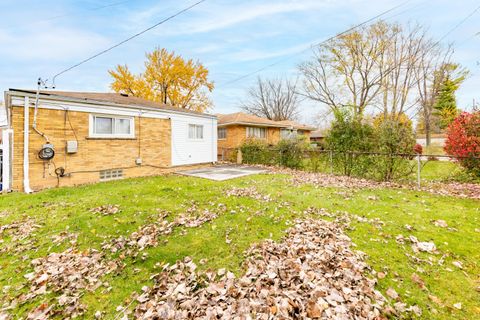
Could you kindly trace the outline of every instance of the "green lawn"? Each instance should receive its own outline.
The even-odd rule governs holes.
[[[432,160],[424,161],[422,159],[421,176],[421,182],[428,182],[480,182],[480,177],[475,177],[469,174],[456,162]],[[328,160],[325,156],[320,158],[312,160],[313,159],[304,159],[302,165],[306,170],[315,172],[326,173],[331,173],[331,168]],[[417,177],[417,164],[416,160],[411,160],[409,166],[411,169],[411,174],[401,180],[416,181]],[[337,167],[334,170],[334,174],[341,174]]]
[[[422,319],[480,319],[480,201],[433,195],[429,193],[394,189],[360,190],[332,188],[315,188],[310,185],[294,187],[289,184],[289,177],[285,175],[259,175],[221,182],[172,175],[167,176],[124,180],[74,188],[64,188],[46,191],[31,195],[15,194],[0,197],[0,226],[31,218],[41,227],[25,239],[13,243],[8,231],[0,235],[0,304],[30,289],[24,275],[32,271],[31,259],[46,256],[50,252],[61,252],[71,246],[67,240],[55,246],[50,238],[66,230],[78,234],[78,245],[80,249],[94,248],[100,250],[103,240],[122,235],[126,236],[157,218],[159,209],[170,210],[173,215],[183,213],[194,201],[200,209],[214,208],[223,203],[228,208],[215,219],[197,228],[178,228],[157,246],[146,249],[147,260],[125,258],[126,265],[119,275],[107,275],[105,279],[113,289],[109,291],[101,289],[83,294],[82,301],[88,306],[86,318],[91,318],[97,310],[105,311],[108,319],[117,316],[116,306],[129,304],[132,292],[139,292],[143,286],[152,284],[150,276],[158,271],[156,263],[173,262],[186,256],[192,257],[198,263],[202,258],[208,261],[199,268],[226,268],[238,274],[242,272],[243,252],[252,244],[267,238],[280,239],[291,221],[306,215],[302,212],[309,207],[325,208],[331,212],[347,212],[354,215],[380,219],[384,224],[381,228],[376,224],[354,221],[346,232],[352,239],[357,249],[368,254],[368,262],[375,270],[386,272],[387,276],[379,281],[378,289],[384,293],[391,286],[400,294],[402,301],[420,306],[423,311]],[[421,241],[433,241],[441,254],[416,254],[420,261],[412,259],[413,252],[409,244],[399,245],[394,239],[398,234],[415,236]],[[245,187],[255,185],[259,192],[270,195],[276,201],[266,202],[244,197],[228,197],[224,191],[232,187]],[[21,317],[43,302],[53,301],[56,295],[51,294],[17,306],[11,313]],[[90,209],[107,204],[119,205],[122,212],[108,216],[91,213]],[[421,289],[411,278],[413,273],[418,274],[425,283],[426,289]],[[452,229],[440,228],[431,223],[437,219],[444,219]],[[453,265],[453,260],[463,262],[463,271]],[[440,299],[441,304],[431,302],[432,295]],[[459,302],[463,303],[460,311],[452,306]],[[228,233],[232,242],[227,244],[224,237]],[[290,205],[278,205],[286,201]],[[113,259],[119,255],[109,254]],[[409,224],[411,231],[404,227]]]

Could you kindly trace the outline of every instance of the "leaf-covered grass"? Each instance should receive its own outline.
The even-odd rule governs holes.
[[[126,236],[157,218],[159,209],[171,211],[173,215],[181,213],[194,202],[201,209],[211,209],[219,204],[226,204],[227,210],[214,220],[196,228],[177,228],[156,247],[146,249],[147,260],[124,258],[126,266],[119,275],[108,275],[101,280],[107,281],[112,290],[108,291],[103,287],[82,296],[82,302],[88,306],[87,319],[97,310],[106,311],[106,318],[113,318],[118,314],[115,310],[118,305],[128,305],[132,293],[140,291],[142,286],[152,284],[150,276],[159,271],[155,264],[172,263],[186,256],[191,256],[200,268],[226,268],[238,274],[242,272],[243,252],[251,245],[267,238],[280,239],[293,219],[305,216],[303,212],[308,207],[326,208],[330,212],[344,212],[369,218],[378,218],[386,224],[381,229],[369,223],[354,221],[346,232],[352,239],[358,250],[368,253],[368,261],[375,270],[386,272],[387,276],[379,281],[378,287],[383,293],[391,286],[400,294],[402,301],[420,306],[423,311],[422,319],[475,319],[480,317],[480,229],[480,201],[432,195],[428,193],[395,189],[361,190],[333,188],[316,188],[310,185],[295,187],[291,185],[287,175],[258,175],[222,182],[173,175],[169,176],[132,179],[79,187],[50,190],[31,195],[15,194],[0,197],[0,226],[30,217],[42,226],[29,237],[12,246],[8,233],[1,235],[0,249],[8,247],[10,252],[0,253],[0,291],[4,300],[28,291],[29,287],[23,276],[32,270],[31,259],[46,256],[50,252],[60,252],[71,246],[67,241],[57,246],[52,244],[51,236],[67,230],[78,234],[78,246],[82,249],[94,248],[99,250],[105,238],[122,235]],[[414,255],[409,243],[401,245],[394,240],[398,234],[415,236],[421,241],[434,241],[441,254],[418,254],[425,262],[415,262],[406,255]],[[245,187],[253,185],[262,193],[269,194],[276,201],[266,202],[244,197],[228,197],[224,191],[234,187]],[[24,315],[42,302],[47,302],[57,295],[51,294],[23,304],[10,312],[16,315]],[[121,212],[107,217],[93,213],[89,209],[106,204],[120,205]],[[410,279],[413,273],[418,274],[425,283],[427,289],[423,290]],[[453,230],[433,226],[432,220],[444,219]],[[34,241],[25,251],[14,252],[21,244]],[[442,301],[442,306],[429,300],[429,295],[437,297]],[[463,271],[453,265],[453,261],[463,262]],[[462,310],[454,309],[453,304],[462,302]],[[227,232],[232,241],[228,244],[225,240]],[[204,265],[197,263],[202,259],[207,259]],[[107,257],[115,258],[119,255],[107,254]],[[410,231],[405,228],[407,224],[414,228]],[[443,264],[438,264],[441,257],[445,260]]]
[[[480,182],[480,178],[467,173],[458,163],[450,161],[427,160],[429,161],[422,160],[421,175],[421,180],[423,183],[430,182]],[[321,156],[323,157],[312,159],[304,159],[302,163],[304,170],[322,173],[331,173],[331,169],[330,164],[326,156]],[[417,160],[412,160],[409,167],[411,171],[405,173],[400,180],[416,181],[417,177]],[[341,174],[338,170],[334,170],[334,174]]]
[[[430,181],[447,182],[451,181],[456,182],[480,182],[480,177],[476,177],[471,174],[467,173],[458,163],[449,161],[427,161],[422,163],[421,177],[423,181]]]

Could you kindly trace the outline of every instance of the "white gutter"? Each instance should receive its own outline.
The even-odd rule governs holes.
[[[25,97],[24,104],[24,158],[23,169],[24,181],[23,179],[24,191],[26,193],[31,193],[34,191],[30,188],[29,173],[29,97]]]
[[[59,95],[54,95],[42,96],[42,93],[40,93],[40,99],[47,101],[58,101],[62,103],[69,102],[77,103],[87,105],[104,106],[115,107],[123,109],[142,110],[155,111],[161,113],[175,114],[182,115],[191,116],[195,116],[207,118],[212,118],[216,119],[218,117],[211,114],[195,112],[191,112],[178,110],[167,109],[147,106],[143,105],[133,105],[109,102],[104,100],[97,100],[66,97]],[[11,95],[22,96],[28,96],[35,99],[35,94],[28,91],[24,91],[12,89],[6,92]]]

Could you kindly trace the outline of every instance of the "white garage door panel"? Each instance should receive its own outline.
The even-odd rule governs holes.
[[[184,115],[176,115],[171,117],[172,135],[172,165],[186,165],[213,162],[217,162],[217,136],[217,120],[213,118],[206,118]],[[203,125],[203,139],[197,140],[189,139],[188,135],[189,129],[189,124]]]

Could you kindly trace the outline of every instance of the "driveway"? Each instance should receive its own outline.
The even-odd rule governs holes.
[[[266,170],[258,168],[245,166],[227,165],[221,165],[205,168],[192,170],[180,171],[176,172],[182,175],[203,178],[218,181],[222,181],[241,177],[266,172]]]

